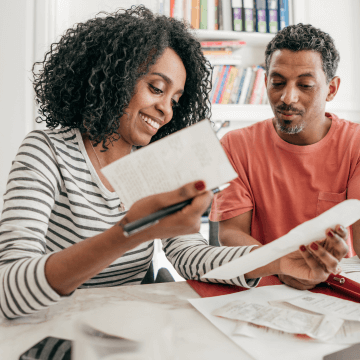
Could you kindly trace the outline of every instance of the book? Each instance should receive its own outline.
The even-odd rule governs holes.
[[[239,86],[238,91],[236,95],[235,104],[240,104],[240,99],[244,83],[248,69],[249,68],[244,68],[242,72],[242,73]]]
[[[202,29],[207,29],[207,25],[208,13],[207,4],[208,0],[200,0],[200,23],[199,28]]]
[[[288,0],[279,0],[278,3],[278,20],[279,30],[281,30],[289,25],[289,7]]]
[[[225,48],[229,47],[234,48],[239,48],[247,44],[245,43],[247,42],[240,40],[225,40],[223,41],[202,41],[201,43],[201,47],[206,48]]]
[[[241,89],[241,93],[238,104],[245,104],[246,97],[253,71],[253,68],[251,67],[247,67],[246,72],[245,79],[244,77],[243,85]]]
[[[244,17],[243,15],[244,21],[244,31],[249,32],[254,32],[255,30],[255,11],[254,4],[253,0],[243,0],[243,9]]]
[[[164,0],[158,0],[158,6],[157,10],[160,15],[164,15]]]
[[[212,100],[214,96],[215,90],[217,86],[217,83],[219,79],[219,75],[223,67],[222,65],[216,65],[215,67],[214,65],[212,76],[212,89],[209,95],[209,100],[212,104]]]
[[[214,19],[215,23],[214,26],[214,30],[219,30],[218,15],[219,17],[218,13],[219,5],[219,0],[215,0],[215,15]]]
[[[244,104],[249,104],[251,95],[255,80],[258,69],[258,67],[256,66],[254,66],[253,69],[249,84],[246,95]]]
[[[229,104],[234,104],[236,103],[237,95],[239,88],[242,76],[242,74],[244,70],[243,68],[238,68],[238,73],[234,81],[233,87],[231,91],[230,97]]]
[[[257,98],[255,103],[256,105],[261,104],[262,104],[262,102],[266,92],[266,85],[264,80],[262,83],[259,97]]]
[[[267,20],[266,1],[268,0],[256,0],[256,31],[262,33],[266,33],[267,31]]]
[[[232,30],[235,31],[243,31],[243,27],[242,8],[242,0],[232,0]]]
[[[207,29],[210,30],[215,30],[215,0],[207,0]]]
[[[179,20],[183,19],[184,18],[183,5],[184,0],[175,0],[175,2],[173,12],[173,17]]]
[[[174,17],[174,10],[175,4],[175,0],[170,0],[170,17]]]
[[[203,54],[204,56],[221,57],[226,56],[230,56],[232,55],[232,51],[230,50],[203,50]]]
[[[230,65],[225,65],[225,70],[221,79],[219,90],[215,100],[216,105],[217,104],[219,104],[221,97],[222,96],[225,83],[227,82],[230,69]]]
[[[268,32],[271,33],[276,33],[278,30],[278,1],[276,0],[267,0],[267,10],[268,28]]]
[[[228,104],[230,100],[230,97],[234,83],[235,79],[236,78],[239,71],[239,69],[235,67],[232,67],[230,70],[227,83],[226,82],[226,86],[224,86],[224,89],[222,97],[220,100],[220,103],[223,104]]]
[[[186,22],[191,23],[191,6],[192,0],[183,0],[183,9],[184,19]]]
[[[170,15],[170,0],[164,0],[163,3],[163,15],[167,16],[168,18]]]
[[[195,29],[199,29],[200,23],[200,0],[192,0],[191,7],[191,26]]]
[[[231,31],[232,29],[232,15],[231,0],[223,0],[221,1],[222,5],[222,9],[223,25],[223,30],[227,31]]]
[[[218,0],[218,29],[220,30],[224,30],[223,25],[223,17],[222,4],[222,0]]]
[[[225,64],[224,66],[222,66],[221,70],[218,75],[218,77],[216,83],[216,87],[213,95],[212,102],[210,103],[215,104],[216,102],[216,100],[219,93],[219,91],[221,84],[226,68]]]
[[[262,86],[264,82],[264,69],[261,67],[260,66],[256,72],[256,75],[249,102],[249,104],[251,104],[255,105],[256,104],[260,104],[260,102],[259,100],[261,95],[262,87]]]

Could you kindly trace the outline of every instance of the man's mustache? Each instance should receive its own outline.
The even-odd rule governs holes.
[[[296,108],[291,105],[282,104],[282,105],[277,106],[275,109],[278,111],[292,112],[293,113],[301,114],[304,112]]]

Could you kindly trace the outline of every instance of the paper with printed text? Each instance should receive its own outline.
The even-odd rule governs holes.
[[[154,143],[144,147],[122,158],[103,168],[102,171],[127,209],[138,200],[151,195],[174,190],[190,182],[198,180],[205,180],[208,191],[236,178],[237,174],[230,163],[208,120],[204,120],[196,124],[168,136]]]
[[[294,251],[298,250],[299,246],[303,245],[307,245],[314,241],[325,239],[325,232],[327,228],[334,228],[338,224],[348,227],[360,219],[360,200],[351,199],[344,201],[328,210],[322,214],[294,228],[290,232],[276,240],[257,249],[244,256],[232,261],[209,272],[203,275],[202,278],[217,279],[232,279],[266,265]]]

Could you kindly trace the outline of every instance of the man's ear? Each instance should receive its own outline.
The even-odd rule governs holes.
[[[266,87],[267,89],[267,75],[265,71],[265,80],[264,78]]]
[[[332,101],[336,94],[337,94],[340,84],[340,78],[337,76],[336,76],[329,82],[328,87],[328,94],[326,98],[326,101]]]

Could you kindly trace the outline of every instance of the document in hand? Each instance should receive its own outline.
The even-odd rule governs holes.
[[[133,203],[144,197],[177,189],[187,183],[198,180],[204,180],[209,190],[217,187],[238,177],[227,157],[208,120],[204,120],[196,124],[181,130],[124,157],[103,168],[102,171],[126,207],[130,208]]]
[[[360,200],[351,199],[346,200],[330,209],[318,216],[294,228],[290,232],[276,240],[242,257],[232,261],[209,272],[202,276],[202,278],[217,279],[231,279],[249,272],[267,264],[298,249],[300,245],[307,245],[314,241],[325,239],[325,230],[328,228],[333,228],[338,224],[348,227],[360,219]]]

